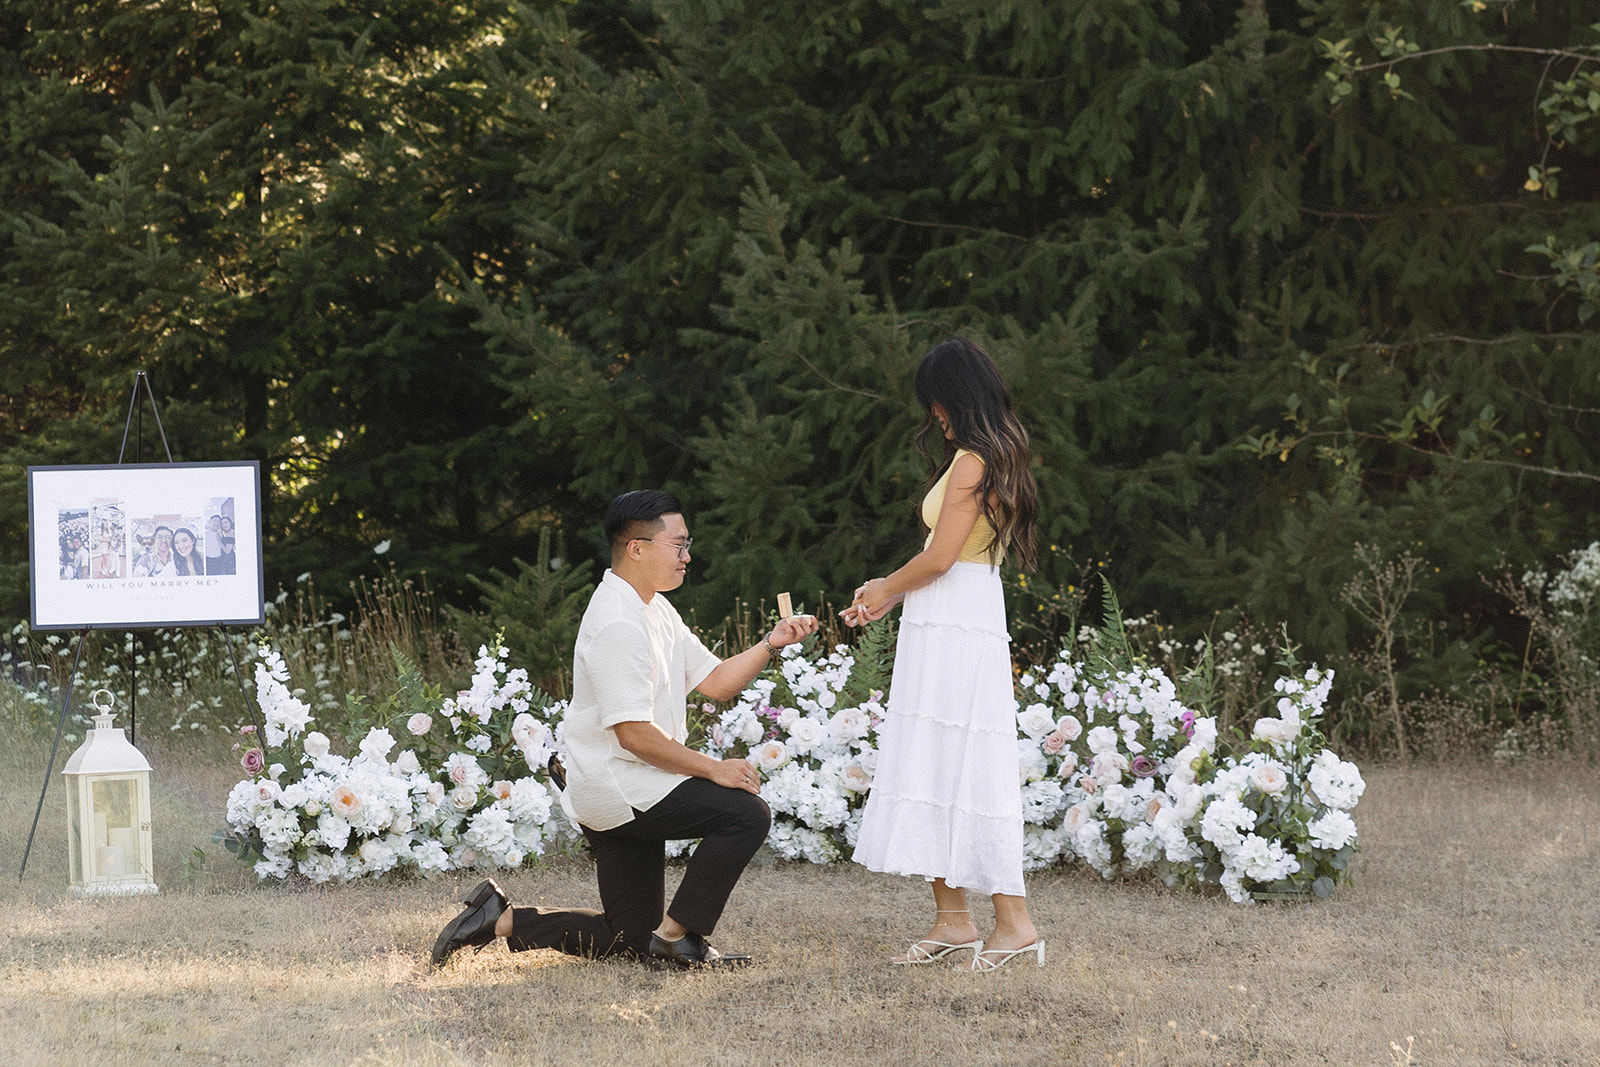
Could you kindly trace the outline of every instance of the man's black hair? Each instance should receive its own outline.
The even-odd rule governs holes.
[[[682,506],[672,494],[657,490],[635,490],[616,497],[608,507],[603,524],[604,535],[614,551],[619,543],[640,535],[639,526],[659,525],[661,517],[668,514],[682,514]]]

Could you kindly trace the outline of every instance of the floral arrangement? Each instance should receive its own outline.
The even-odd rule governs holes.
[[[397,654],[400,688],[384,707],[383,724],[366,728],[350,758],[334,752],[332,740],[312,726],[312,709],[290,685],[288,670],[279,652],[262,648],[255,673],[257,698],[264,717],[263,748],[255,745],[254,727],[241,728],[241,764],[247,776],[228,794],[226,843],[231,851],[253,861],[258,876],[284,878],[294,871],[315,882],[384,874],[392,870],[433,871],[466,868],[514,867],[575,836],[575,829],[561,816],[545,771],[562,707],[532,687],[524,670],[507,668],[504,648],[480,648],[470,688],[448,698],[423,683],[415,667]],[[368,716],[356,704],[350,710],[357,724]]]
[[[1237,739],[1238,755],[1221,754],[1216,719],[1189,706],[1170,677],[1134,656],[1110,600],[1108,625],[1091,636],[1081,660],[1071,640],[1052,664],[1019,677],[1017,722],[1028,870],[1079,858],[1107,878],[1149,870],[1169,884],[1219,884],[1234,902],[1328,895],[1346,876],[1358,833],[1350,812],[1366,788],[1358,769],[1328,750],[1318,727],[1333,673],[1299,669],[1290,650],[1275,686],[1277,715],[1261,719]],[[471,688],[447,699],[427,687],[402,657],[400,690],[386,706],[385,724],[351,732],[358,753],[346,759],[312,726],[312,711],[291,689],[282,657],[265,650],[256,671],[258,697],[265,716],[265,749],[248,747],[240,760],[248,776],[229,795],[230,846],[251,857],[261,878],[299,873],[315,881],[415,870],[510,867],[578,839],[546,779],[545,762],[558,747],[562,706],[533,689],[522,670],[507,670],[504,649],[480,649]],[[878,622],[855,645],[805,651],[792,645],[724,711],[701,705],[705,750],[714,757],[746,757],[761,770],[774,821],[767,843],[779,858],[827,864],[850,855],[875,771],[893,639],[890,623]]]
[[[1334,674],[1312,668],[1298,675],[1291,648],[1283,664],[1292,672],[1275,683],[1279,716],[1258,720],[1240,756],[1218,756],[1217,722],[1182,703],[1175,684],[1159,670],[1136,663],[1122,635],[1113,600],[1108,627],[1093,637],[1088,663],[1076,662],[1066,649],[1042,677],[1023,674],[1018,693],[1033,701],[1020,712],[1028,863],[1030,870],[1076,856],[1107,878],[1148,869],[1168,883],[1219,883],[1234,902],[1329,895],[1346,876],[1356,845],[1356,827],[1350,813],[1365,787],[1357,768],[1327,750],[1317,726]]]
[[[1356,765],[1339,759],[1327,746],[1317,726],[1334,674],[1312,668],[1276,680],[1278,716],[1260,718],[1254,725],[1248,752],[1211,770],[1200,815],[1198,844],[1204,879],[1219,882],[1232,900],[1297,898],[1310,893],[1325,898],[1348,876],[1348,862],[1356,849],[1357,828],[1350,813],[1366,787]]]
[[[802,653],[800,645],[784,647],[777,669],[758,678],[709,726],[705,751],[718,758],[745,757],[763,773],[762,795],[775,815],[767,844],[779,858],[824,863],[847,857],[856,842],[865,797],[871,787],[877,759],[877,730],[884,716],[882,689],[866,681],[867,669],[844,644],[813,659]],[[888,632],[886,626],[868,632],[866,660],[876,659]],[[880,664],[872,681],[879,681]]]
[[[1216,743],[1215,718],[1199,716],[1179,700],[1175,684],[1158,669],[1131,665],[1119,670],[1104,659],[1096,666],[1074,661],[1065,649],[1041,678],[1026,673],[1019,681],[1019,694],[1031,701],[1018,715],[1022,763],[1027,867],[1034,870],[1076,855],[1107,878],[1151,867],[1170,883],[1199,854],[1187,834],[1204,803],[1204,791],[1196,777],[1207,767]]]

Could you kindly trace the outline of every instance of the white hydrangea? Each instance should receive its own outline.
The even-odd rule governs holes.
[[[1315,796],[1320,802],[1336,809],[1349,810],[1355,806],[1365,789],[1365,782],[1355,764],[1341,760],[1330,750],[1323,750],[1313,762],[1307,774],[1307,782]]]
[[[1347,811],[1336,809],[1326,812],[1308,824],[1310,842],[1314,847],[1337,851],[1345,847],[1357,838],[1357,829],[1354,820]]]

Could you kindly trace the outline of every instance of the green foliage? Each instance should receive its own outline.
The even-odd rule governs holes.
[[[1527,634],[1480,579],[1501,560],[1527,567],[1600,537],[1590,496],[1600,471],[1587,421],[1600,407],[1593,242],[1600,228],[1595,29],[1581,5],[1258,0],[1034,5],[990,2],[614,0],[395,0],[378,10],[340,0],[222,0],[204,9],[15,0],[0,43],[0,486],[0,616],[24,612],[26,464],[107,461],[116,454],[132,371],[149,371],[177,459],[260,458],[267,474],[268,587],[310,570],[330,590],[371,571],[371,545],[460,604],[477,587],[513,645],[558,679],[568,639],[554,629],[585,574],[531,576],[541,531],[554,526],[598,561],[597,515],[617,491],[659,485],[681,495],[701,550],[678,606],[711,619],[786,587],[826,601],[905,560],[921,541],[912,367],[931,343],[961,332],[993,351],[1033,437],[1044,539],[1099,563],[1124,596],[1196,641],[1222,612],[1264,628],[1282,619],[1319,661],[1353,669],[1352,614],[1337,594],[1356,572],[1355,542],[1430,560],[1402,617],[1397,687],[1410,700],[1461,664],[1521,648]],[[1072,564],[1052,558],[1027,618],[1071,627]],[[519,624],[523,592],[541,605]]]
[[[535,562],[515,561],[519,573],[515,578],[491,568],[489,580],[469,576],[482,593],[483,609],[475,613],[453,608],[449,611],[461,643],[469,649],[500,644],[510,651],[515,662],[529,671],[530,676],[559,693],[566,694],[577,630],[595,585],[586,581],[592,562],[584,559],[572,563],[552,555],[552,532],[548,527],[541,531]]]
[[[439,295],[435,282],[448,262],[503,263],[516,254],[500,205],[483,194],[508,182],[514,154],[483,75],[513,10],[500,0],[444,5],[404,0],[373,10],[337,0],[223,0],[201,12],[162,6],[147,12],[104,1],[65,5],[24,0],[10,8],[3,71],[7,152],[0,166],[0,393],[10,398],[0,421],[0,477],[15,490],[25,463],[114,461],[133,370],[149,372],[176,459],[259,458],[266,474],[269,586],[311,569],[334,589],[363,571],[371,544],[392,538],[404,569],[456,581],[463,566],[507,562],[523,518],[550,498],[536,457],[514,446],[516,412],[505,409],[467,315]],[[21,548],[17,513],[0,516],[7,544]],[[0,612],[20,614],[20,585],[12,584]]]
[[[897,633],[894,621],[886,617],[868,624],[851,650],[854,664],[842,693],[858,705],[866,703],[874,693],[887,694],[892,675]]]
[[[1094,629],[1085,661],[1087,666],[1102,676],[1110,677],[1134,669],[1142,659],[1136,654],[1126,631],[1121,607],[1110,580],[1101,575],[1103,590],[1103,609],[1099,626]]]

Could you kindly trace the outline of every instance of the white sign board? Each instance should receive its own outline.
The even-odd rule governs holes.
[[[263,623],[264,617],[259,463],[182,463],[28,467],[32,627],[37,630]]]

